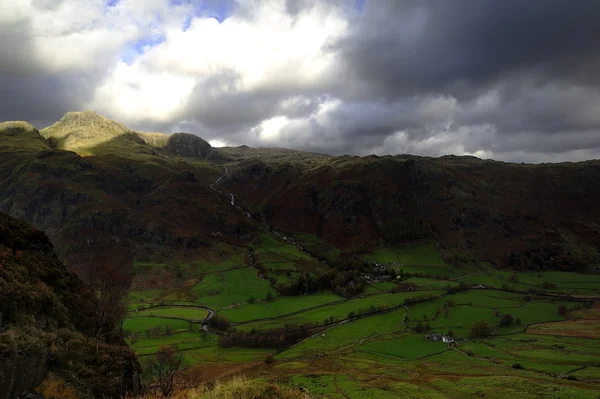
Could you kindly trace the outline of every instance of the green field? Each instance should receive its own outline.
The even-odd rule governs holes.
[[[274,300],[251,304],[246,304],[235,308],[223,310],[224,311],[218,312],[232,322],[243,322],[251,320],[271,318],[289,314],[343,300],[345,299],[331,293],[316,293],[314,294],[295,297],[280,297]]]
[[[260,299],[264,299],[270,293],[275,296],[275,292],[270,286],[269,281],[259,278],[256,270],[252,268],[241,269],[216,273],[207,275],[197,284],[191,290],[197,303],[211,307],[221,308],[230,305],[247,303],[251,298]]]
[[[364,256],[365,259],[375,262],[382,263],[399,263],[408,266],[432,266],[447,267],[449,266],[435,247],[434,243],[426,242],[416,246],[394,247],[382,247],[369,254]]]
[[[123,324],[123,329],[126,331],[143,333],[153,328],[158,327],[164,328],[168,326],[174,330],[172,331],[178,331],[187,330],[189,327],[189,322],[184,320],[176,319],[169,319],[157,317],[132,317],[125,320]]]
[[[253,243],[254,252],[256,259],[268,272],[269,277],[274,279],[279,283],[292,283],[302,274],[306,273],[314,275],[328,271],[330,269],[325,265],[303,252],[290,242],[283,239],[273,234],[262,233]]]
[[[190,307],[184,307],[164,306],[166,307],[155,308],[137,311],[131,313],[131,315],[140,316],[163,316],[176,317],[188,320],[196,320],[196,321],[205,319],[208,313],[205,309]]]
[[[349,300],[342,303],[323,307],[287,317],[283,317],[275,320],[245,324],[239,327],[244,330],[259,329],[264,329],[282,327],[287,324],[320,323],[325,321],[325,319],[333,317],[337,320],[345,320],[352,311],[358,315],[361,311],[368,311],[373,307],[377,308],[383,306],[390,308],[401,306],[405,299],[412,298],[418,295],[427,294],[427,292],[420,292],[417,294],[412,291],[407,293],[389,294],[387,293]],[[433,292],[432,295],[438,294]]]
[[[496,269],[489,263],[454,266],[445,261],[433,243],[423,242],[410,246],[383,247],[361,256],[369,261],[386,264],[401,273],[399,281],[368,284],[363,293],[353,298],[344,298],[328,291],[296,296],[282,296],[273,288],[280,283],[293,283],[300,274],[318,275],[329,268],[274,234],[263,233],[251,243],[258,264],[253,267],[245,266],[241,251],[224,246],[224,255],[189,263],[189,283],[166,287],[134,290],[128,294],[129,317],[122,326],[129,334],[129,342],[140,356],[152,355],[163,345],[170,345],[183,353],[187,365],[212,365],[223,367],[262,363],[269,355],[274,355],[275,363],[267,368],[254,368],[252,374],[261,378],[275,378],[283,384],[306,387],[312,394],[327,398],[401,398],[510,397],[531,398],[552,397],[595,398],[600,390],[600,345],[594,336],[593,320],[600,320],[600,311],[593,307],[577,311],[585,302],[563,295],[574,294],[594,297],[600,285],[600,276],[551,271],[537,272],[516,272]],[[205,305],[233,324],[229,331],[251,332],[312,323],[309,336],[287,348],[278,350],[249,347],[221,348],[216,335],[201,331],[201,323],[208,312],[192,305]],[[321,254],[337,256],[340,252],[309,235],[298,235],[294,238],[304,246]],[[150,275],[161,276],[173,266],[166,264],[138,264],[135,271],[147,282]],[[449,332],[465,340],[452,345],[425,339],[426,334]],[[484,320],[490,327],[490,337],[470,338],[471,325]],[[573,337],[575,326],[586,326],[588,338]],[[513,324],[499,328],[500,320],[507,314],[512,316]],[[554,327],[550,323],[563,320],[572,324]],[[415,332],[419,325],[429,327],[427,331]],[[421,297],[415,304],[410,300]]]
[[[446,344],[439,342],[434,342],[427,340],[422,336],[412,335],[405,338],[387,341],[381,341],[371,342],[361,346],[359,350],[382,355],[395,357],[403,359],[415,359],[429,356],[433,354],[440,353],[448,348]]]

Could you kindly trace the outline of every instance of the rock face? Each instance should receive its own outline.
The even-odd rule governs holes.
[[[117,335],[102,334],[96,343],[96,297],[84,284],[59,261],[46,234],[22,222],[0,213],[0,398],[14,398],[25,392],[31,392],[46,378],[48,371],[58,376],[84,396],[105,397],[118,397],[125,392],[132,392],[136,386],[137,362],[134,354]]]
[[[201,138],[195,135],[186,133],[174,133],[169,136],[165,149],[166,148],[167,152],[171,154],[188,157],[205,158],[209,155],[212,149],[211,145]]]

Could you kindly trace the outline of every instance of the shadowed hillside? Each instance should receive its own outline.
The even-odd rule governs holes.
[[[0,397],[9,398],[34,389],[41,384],[50,385],[60,382],[69,392],[73,391],[87,396],[118,397],[122,394],[136,389],[138,368],[135,356],[118,334],[114,334],[112,329],[105,329],[103,334],[98,335],[97,313],[98,303],[92,292],[72,273],[68,272],[53,251],[52,246],[44,233],[5,215],[0,213]]]
[[[167,136],[164,150],[149,145],[137,135],[99,117],[88,119],[77,117],[63,117],[67,130],[61,130],[60,122],[52,127],[56,131],[85,132],[85,137],[54,147],[31,126],[20,123],[4,123],[0,130],[0,210],[20,219],[29,221],[47,233],[54,244],[61,259],[85,278],[88,269],[94,264],[111,260],[129,268],[134,257],[169,258],[178,253],[182,256],[194,257],[203,248],[222,241],[241,246],[250,239],[254,228],[244,216],[229,205],[228,201],[209,187],[222,172],[222,167],[198,158],[207,154],[207,142],[195,136],[184,134]],[[109,126],[108,131],[96,130],[96,126]],[[78,152],[64,150],[59,147],[73,149]]]
[[[497,265],[515,268],[584,270],[600,263],[600,210],[595,204],[600,195],[599,162],[528,165],[452,156],[433,158],[406,155],[381,157],[333,156],[281,149],[239,147],[215,149],[199,137],[188,134],[138,133],[92,112],[69,113],[54,125],[41,131],[21,122],[2,125],[0,147],[0,210],[33,223],[48,233],[62,258],[74,269],[94,261],[100,252],[102,257],[113,257],[127,265],[136,257],[196,257],[219,242],[245,247],[262,227],[274,228],[289,233],[310,233],[325,242],[353,252],[367,251],[386,243],[401,243],[426,238],[438,241],[450,260],[487,260]],[[226,192],[233,193],[243,213],[231,206]],[[221,194],[209,187],[220,177]],[[247,218],[244,211],[251,211],[252,219]]]
[[[600,161],[573,163],[532,165],[506,163],[467,157],[446,156],[439,159],[402,155],[388,156],[314,158],[314,164],[267,158],[248,158],[237,162],[231,169],[231,177],[225,181],[227,187],[277,230],[315,234],[335,246],[361,251],[371,249],[383,243],[404,242],[422,238],[434,238],[457,255],[462,254],[516,268],[549,268],[582,269],[600,262],[600,210],[595,204],[600,195]]]

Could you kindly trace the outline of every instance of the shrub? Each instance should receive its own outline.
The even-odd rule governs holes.
[[[505,327],[513,324],[514,320],[513,321],[513,316],[509,314],[504,314],[501,319],[499,323],[499,327]]]
[[[558,308],[558,314],[563,317],[565,317],[568,311],[567,307],[563,304],[560,304]]]

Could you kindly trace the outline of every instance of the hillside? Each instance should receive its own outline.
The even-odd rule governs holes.
[[[436,159],[404,155],[379,157],[333,156],[282,149],[256,149],[245,147],[214,149],[199,137],[188,134],[139,133],[91,112],[68,113],[57,123],[39,132],[28,123],[6,123],[1,126],[0,210],[32,223],[47,232],[63,260],[74,269],[94,261],[97,251],[129,264],[136,258],[162,253],[164,258],[197,256],[218,242],[245,247],[262,225],[289,233],[308,233],[331,245],[354,252],[368,251],[384,243],[405,242],[422,238],[436,239],[451,258],[486,260],[501,267],[544,269],[582,270],[600,263],[600,209],[594,204],[600,195],[600,162],[527,165],[451,156]],[[255,216],[252,220],[228,204],[225,195],[209,188],[222,175],[219,184],[237,198],[237,203]]]
[[[0,213],[0,397],[11,398],[25,392],[32,392],[37,386],[50,386],[59,382],[66,387],[64,392],[78,392],[81,397],[98,396],[115,397],[125,392],[133,392],[139,372],[135,355],[118,336],[107,330],[99,336],[96,316],[97,302],[93,294],[74,274],[69,272],[58,259],[46,235],[25,223]]]
[[[600,185],[597,177],[600,172],[600,161],[574,163],[530,165],[505,163],[468,157],[448,156],[436,159],[402,155],[379,157],[311,157],[312,163],[303,160],[298,162],[265,157],[249,157],[236,162],[230,167],[231,177],[222,184],[275,228],[281,231],[312,234],[338,247],[367,252],[383,243],[411,241],[420,238],[433,238],[449,251],[460,256],[467,256],[518,269],[546,269],[585,270],[587,266],[600,264],[600,210],[595,204],[600,194]]]
[[[46,139],[32,126],[19,123],[4,123],[0,127],[0,210],[20,219],[29,221],[48,234],[62,260],[85,278],[86,271],[92,264],[112,260],[130,268],[134,257],[146,257],[152,254],[169,258],[176,252],[184,256],[194,256],[205,247],[215,242],[223,242],[229,245],[244,245],[253,229],[246,219],[208,186],[222,173],[222,167],[199,158],[207,154],[206,142],[195,136],[183,134],[172,135],[166,140],[148,144],[139,136],[98,116],[80,118],[76,114],[67,116],[44,132]],[[59,144],[53,143],[55,137],[70,137]]]
[[[512,397],[594,397],[599,381],[597,331],[600,254],[599,161],[531,165],[453,156],[433,158],[404,155],[379,157],[336,156],[277,148],[214,148],[197,136],[184,133],[166,134],[137,132],[91,112],[71,113],[41,132],[25,122],[0,123],[0,211],[35,225],[47,234],[58,255],[49,264],[60,269],[59,259],[84,280],[96,284],[100,269],[127,286],[122,333],[144,366],[166,346],[172,348],[199,387],[196,396],[219,394],[211,382],[244,372],[252,382],[246,388],[271,394],[338,398],[453,397],[492,396],[500,388]],[[78,293],[82,284],[70,273],[47,285],[56,293],[50,304],[62,304],[59,320],[37,326],[36,334],[45,337],[60,326],[81,332],[83,345],[89,345],[90,296],[74,314],[69,313],[70,286]],[[22,292],[37,299],[38,286],[27,285]],[[14,265],[21,247],[5,252]],[[176,382],[185,390],[190,387],[183,373]],[[37,307],[21,309],[18,313],[40,313]],[[16,331],[26,331],[22,320],[16,320]],[[52,374],[64,380],[59,363]],[[151,375],[145,367],[142,380]],[[24,241],[35,246],[35,237]]]

